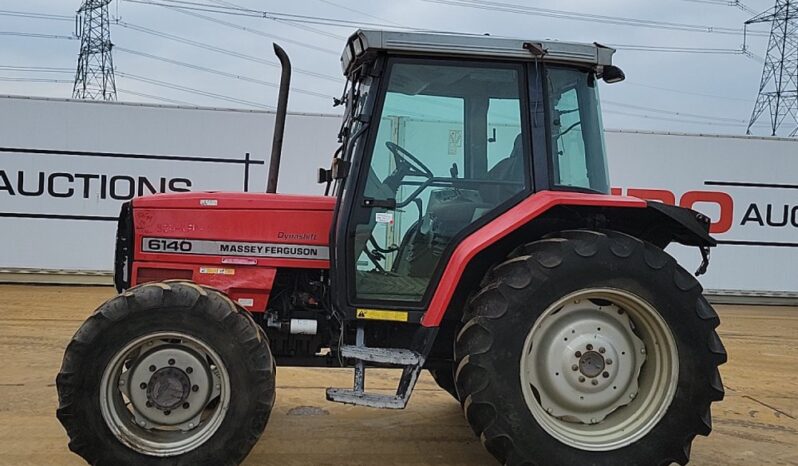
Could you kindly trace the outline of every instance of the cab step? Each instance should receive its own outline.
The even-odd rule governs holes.
[[[417,365],[420,360],[420,355],[412,350],[396,348],[374,348],[362,346],[341,346],[340,351],[341,357],[369,362],[387,364],[401,366],[410,366]]]
[[[354,375],[354,385],[352,389],[330,388],[326,389],[326,397],[329,401],[362,406],[391,409],[402,409],[406,407],[424,362],[422,355],[409,349],[395,348],[381,348],[365,347],[364,342],[364,331],[362,326],[357,328],[356,339],[356,345],[341,346],[338,351],[341,357],[355,360]],[[365,393],[365,382],[366,362],[404,367],[395,395]]]
[[[397,395],[388,395],[359,392],[353,389],[328,388],[326,392],[327,400],[334,402],[368,407],[390,409],[403,409],[406,405],[406,401],[401,397]]]

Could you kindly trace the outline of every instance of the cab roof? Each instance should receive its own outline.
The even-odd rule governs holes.
[[[455,57],[477,57],[533,61],[537,60],[600,67],[612,65],[612,59],[615,49],[595,43],[586,43],[564,42],[549,40],[543,41],[465,34],[415,32],[359,29],[349,38],[341,58],[342,68],[345,74],[365,57],[381,51],[428,56]]]

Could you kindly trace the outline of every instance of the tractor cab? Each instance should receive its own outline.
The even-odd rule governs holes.
[[[556,42],[527,42],[515,39],[360,30],[349,39],[342,58],[342,67],[348,79],[345,119],[340,135],[343,145],[333,170],[321,179],[337,182],[338,204],[334,229],[334,287],[345,292],[337,293],[337,305],[351,317],[357,308],[394,308],[410,312],[410,321],[420,318],[434,292],[442,267],[458,242],[534,192],[551,189],[608,193],[609,188],[598,94],[598,79],[621,80],[624,74],[610,63],[614,50],[600,45]]]

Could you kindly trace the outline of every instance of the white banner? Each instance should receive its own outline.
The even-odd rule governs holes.
[[[121,201],[154,191],[242,190],[263,191],[274,116],[270,113],[0,97],[0,268],[87,270],[112,270],[115,221]],[[722,244],[713,251],[708,274],[700,278],[706,289],[798,293],[798,280],[793,269],[798,260],[798,140],[688,135],[607,131],[611,184],[623,193],[694,208],[713,218],[713,234]],[[289,115],[278,187],[281,193],[321,194],[321,187],[315,183],[316,167],[328,167],[337,142],[340,118],[327,115]],[[701,261],[697,249],[674,246],[668,249],[692,272]]]

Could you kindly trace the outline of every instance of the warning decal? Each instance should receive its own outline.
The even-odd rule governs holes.
[[[374,309],[356,309],[356,318],[361,319],[390,321],[407,322],[408,320],[408,312],[404,311],[378,310]]]

